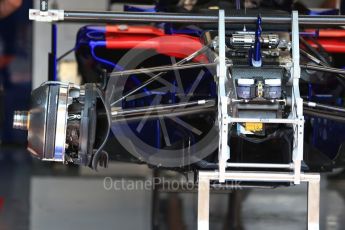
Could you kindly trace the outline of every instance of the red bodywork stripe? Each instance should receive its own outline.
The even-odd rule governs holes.
[[[200,40],[200,38],[186,35],[167,35],[161,30],[154,27],[146,26],[106,26],[106,47],[109,49],[148,49],[155,50],[159,54],[161,54],[178,58],[184,58],[190,55],[203,47],[203,45]],[[206,55],[201,55],[192,61],[207,63],[208,61]]]
[[[345,53],[345,40],[337,39],[318,39],[319,44],[328,52],[333,53]],[[315,48],[318,48],[317,44],[311,41],[308,41],[311,46]]]
[[[323,29],[318,31],[318,36],[317,40],[320,44],[327,52],[334,53],[345,53],[345,30],[339,29]],[[317,44],[314,43],[314,42],[307,39],[308,43],[314,48],[318,48]],[[306,32],[312,32],[317,30],[306,30]]]

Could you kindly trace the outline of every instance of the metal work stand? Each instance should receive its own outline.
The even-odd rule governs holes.
[[[198,203],[198,230],[209,230],[209,212],[210,190],[210,181],[219,181],[219,172],[213,171],[203,171],[199,173]],[[319,230],[320,190],[320,174],[304,174],[302,173],[300,178],[301,182],[305,182],[308,183],[308,217],[307,230]],[[293,173],[289,173],[285,172],[284,173],[276,172],[257,172],[235,171],[230,172],[225,172],[225,179],[229,181],[240,182],[289,182],[293,183],[295,181],[295,177]]]

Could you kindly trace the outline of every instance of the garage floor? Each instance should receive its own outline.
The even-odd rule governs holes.
[[[114,165],[107,171],[96,174],[86,169],[81,169],[44,164],[32,160],[23,149],[3,148],[1,153],[0,168],[0,229],[20,230],[31,229],[35,230],[56,229],[119,229],[123,230],[130,229],[152,229],[152,191],[148,190],[120,191],[112,189],[104,189],[104,179],[107,175],[117,179],[122,177],[128,180],[145,180],[151,171],[140,167]],[[305,229],[306,219],[306,185],[292,188],[283,188],[272,190],[262,189],[240,190],[235,194],[242,202],[242,207],[238,207],[239,221],[237,228],[230,228],[228,209],[228,194],[212,194],[211,199],[211,229],[229,229],[264,230],[277,229],[278,225],[280,230]],[[160,227],[156,229],[196,229],[197,198],[195,193],[160,193],[158,206],[159,210],[155,223]],[[345,224],[345,180],[329,180],[324,176],[322,185],[321,222],[321,229],[328,230],[341,230]]]

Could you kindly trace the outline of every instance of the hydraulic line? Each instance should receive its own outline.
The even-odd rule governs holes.
[[[106,134],[103,141],[93,155],[91,165],[94,170],[97,171],[98,165],[100,162],[106,169],[108,161],[109,157],[108,154],[102,149],[104,148],[106,144],[110,133],[111,127],[111,112],[110,108],[106,102],[106,100],[102,92],[99,88],[96,88],[96,90],[102,102],[106,113],[107,121],[108,124],[107,125]],[[102,155],[105,161],[103,163],[102,160]]]

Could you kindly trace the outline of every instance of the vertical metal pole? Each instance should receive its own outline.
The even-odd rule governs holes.
[[[300,96],[299,85],[300,71],[301,73],[300,66],[300,61],[299,38],[299,20],[297,11],[292,11],[292,55],[293,61],[292,74],[293,80],[292,78],[293,84],[292,107],[292,111],[294,118],[299,120],[298,124],[294,124],[294,142],[293,155],[295,180],[294,183],[296,184],[300,184],[301,168],[301,163],[303,159],[303,150],[304,128],[303,105],[303,101]]]
[[[198,195],[198,230],[209,230],[209,212],[210,192],[210,181],[207,177],[203,177],[201,172],[199,172],[199,176]]]
[[[219,153],[218,157],[219,161],[219,182],[225,182],[225,177],[226,163],[230,156],[230,149],[228,145],[228,108],[227,110],[228,104],[228,97],[226,93],[226,86],[227,74],[225,41],[225,15],[224,10],[219,10],[219,24],[218,39],[219,57],[217,69],[218,81],[218,115],[219,137]]]
[[[308,230],[320,230],[319,225],[320,205],[320,180],[311,180],[313,181],[309,181],[308,186]]]

